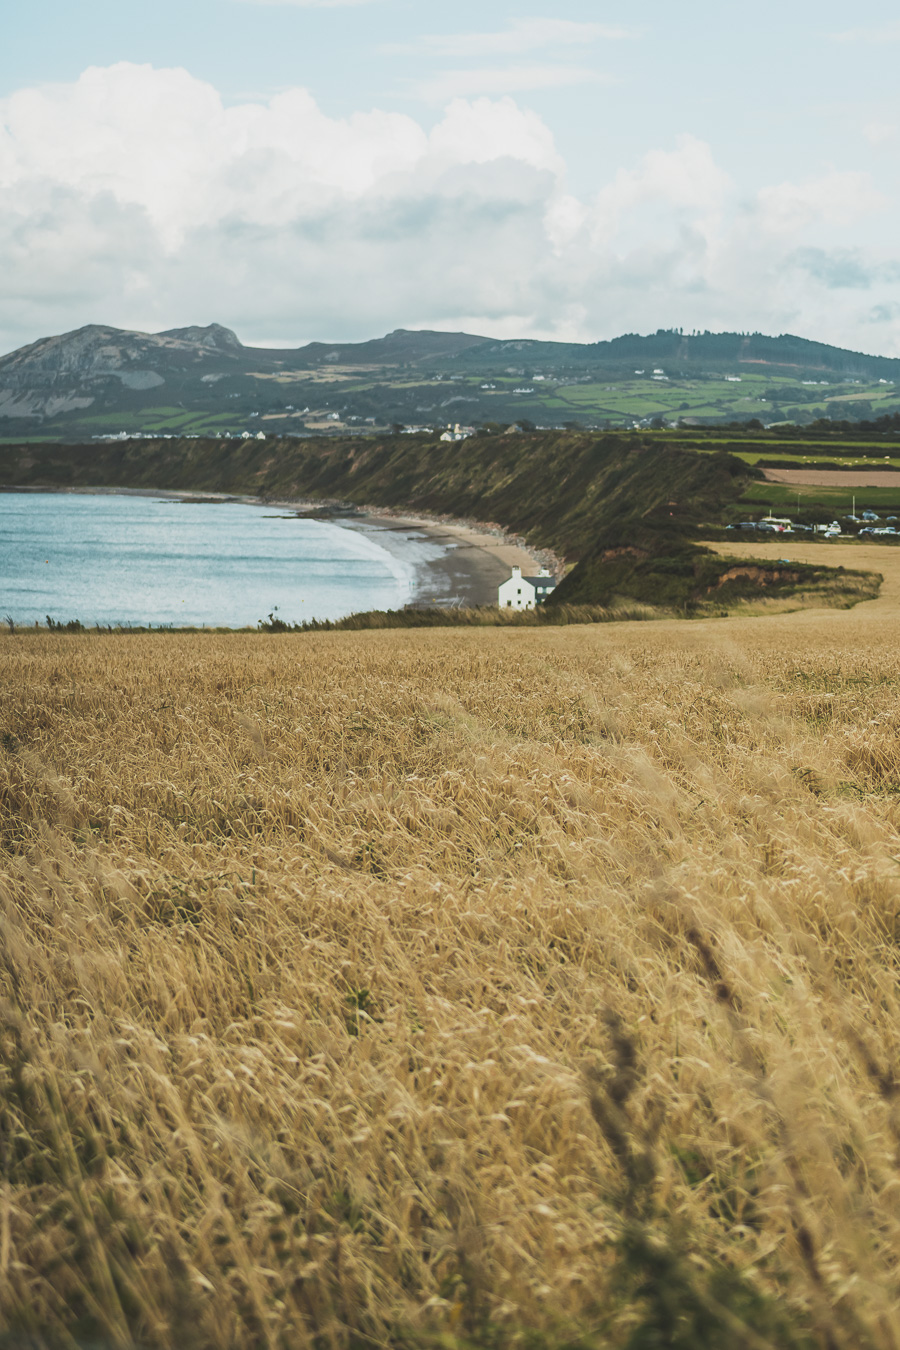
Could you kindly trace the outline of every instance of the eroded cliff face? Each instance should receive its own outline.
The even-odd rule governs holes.
[[[749,565],[737,565],[729,568],[720,575],[714,585],[707,587],[707,592],[711,593],[735,581],[744,580],[764,588],[786,583],[797,584],[801,579],[802,573],[796,569],[775,568]]]

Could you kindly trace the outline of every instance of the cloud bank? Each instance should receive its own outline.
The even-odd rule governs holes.
[[[0,104],[0,351],[91,321],[151,329],[216,320],[234,327],[247,343],[371,337],[398,326],[425,326],[584,340],[665,326],[793,331],[862,348],[899,352],[892,330],[900,304],[900,264],[889,252],[860,251],[854,237],[861,222],[889,212],[889,203],[865,173],[837,171],[762,187],[743,198],[707,143],[690,135],[672,136],[581,198],[568,191],[565,165],[545,121],[507,95],[454,97],[430,129],[409,115],[374,110],[343,119],[328,118],[305,89],[294,88],[265,101],[226,107],[215,88],[182,70],[123,64],[86,70],[75,83],[21,90]]]

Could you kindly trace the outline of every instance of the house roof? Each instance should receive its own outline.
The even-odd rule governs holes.
[[[515,574],[500,584],[507,585],[514,582],[517,583],[524,581],[537,588],[554,588],[557,584],[556,579],[551,575],[528,576],[518,575]]]

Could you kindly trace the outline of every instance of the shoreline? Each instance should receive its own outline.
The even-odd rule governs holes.
[[[496,524],[385,507],[362,507],[305,499],[264,498],[252,495],[192,490],[114,487],[0,487],[0,492],[132,496],[181,501],[186,504],[223,505],[233,503],[290,511],[300,519],[311,518],[363,533],[397,559],[412,565],[415,574],[410,604],[443,607],[470,607],[497,604],[497,587],[509,578],[513,566],[519,566],[526,575],[545,566],[560,580],[565,566],[551,551],[532,549],[518,536]],[[409,544],[430,544],[443,550],[437,557],[410,557]]]
[[[367,534],[389,552],[393,552],[392,543],[402,544],[395,555],[404,557],[402,545],[419,541],[441,546],[440,556],[418,563],[413,604],[468,607],[496,604],[498,586],[509,578],[513,566],[519,566],[526,575],[547,565],[554,571],[559,565],[554,556],[528,549],[523,542],[498,526],[450,518],[439,518],[395,512],[386,509],[372,508],[344,518],[338,517],[329,521]]]

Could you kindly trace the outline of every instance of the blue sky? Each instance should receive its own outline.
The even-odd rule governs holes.
[[[900,24],[885,3],[761,3],[738,10],[705,0],[661,3],[458,3],[452,6],[394,0],[315,4],[286,0],[115,0],[33,0],[5,17],[0,66],[0,351],[89,321],[149,329],[216,320],[234,327],[245,342],[282,343],[372,336],[401,325],[589,340],[664,326],[787,331],[872,351],[900,354],[899,94],[894,92]]]

